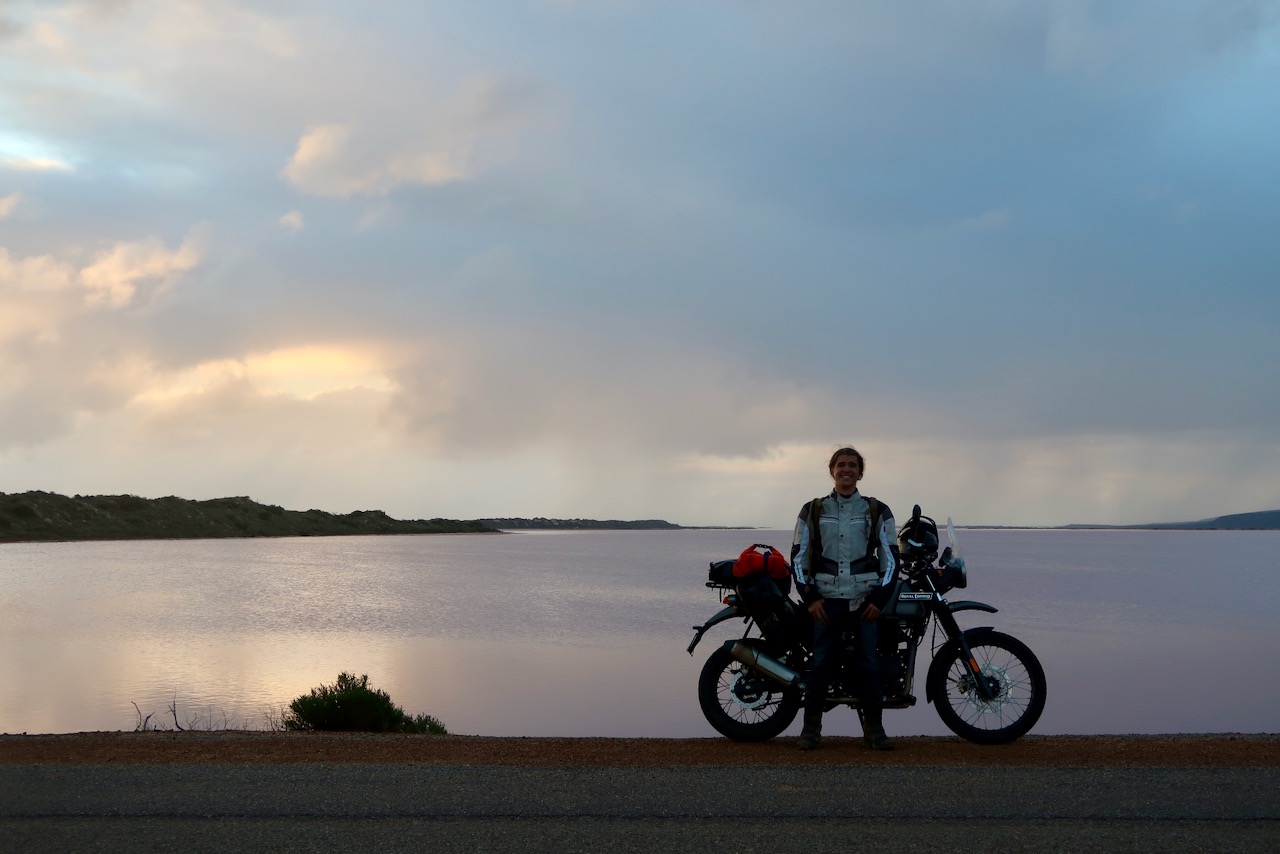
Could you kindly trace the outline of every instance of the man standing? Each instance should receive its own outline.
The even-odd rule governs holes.
[[[806,503],[801,509],[796,524],[791,553],[793,571],[802,598],[813,618],[814,634],[805,693],[803,726],[798,747],[803,750],[817,749],[821,743],[822,718],[829,683],[838,664],[840,638],[846,625],[854,645],[854,666],[860,676],[858,690],[864,745],[877,750],[894,749],[882,726],[883,691],[877,653],[877,619],[888,600],[897,570],[896,529],[890,508],[874,499],[862,496],[856,488],[864,473],[863,455],[850,446],[835,451],[829,462],[829,472],[835,484],[831,493]]]

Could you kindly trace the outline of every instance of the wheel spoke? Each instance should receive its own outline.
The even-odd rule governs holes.
[[[754,723],[772,718],[781,699],[779,695],[768,688],[763,682],[763,678],[750,672],[744,667],[739,666],[723,670],[718,681],[718,695],[721,707],[732,719],[745,723]]]
[[[793,720],[799,707],[799,693],[783,688],[765,676],[733,659],[726,650],[721,649],[712,654],[704,668],[699,684],[699,702],[708,721],[721,733],[737,740],[756,741],[770,738],[782,732]]]
[[[1014,739],[1026,732],[1038,719],[1044,703],[1044,678],[1034,655],[1015,639],[993,632],[970,641],[971,654],[978,665],[980,675],[976,677],[956,650],[947,652],[946,669],[933,689],[939,713],[947,725],[963,737],[987,743],[997,743]],[[991,694],[985,700],[979,688],[979,678]]]

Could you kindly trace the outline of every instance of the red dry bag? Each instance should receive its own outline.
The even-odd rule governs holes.
[[[757,573],[765,573],[768,577],[776,579],[788,578],[790,574],[789,566],[785,557],[774,547],[762,544],[754,544],[740,554],[733,568],[733,575],[738,578],[743,578]]]

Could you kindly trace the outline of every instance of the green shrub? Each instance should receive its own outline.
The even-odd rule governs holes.
[[[24,503],[18,502],[10,505],[7,509],[12,516],[24,519],[32,519],[36,517],[36,511],[31,507]]]
[[[121,495],[114,498],[113,504],[119,511],[126,512],[134,512],[149,509],[150,503],[147,499],[132,495]]]
[[[369,688],[367,674],[359,678],[343,671],[334,684],[321,686],[293,700],[283,718],[284,729],[288,730],[387,732],[430,734],[447,734],[446,729],[440,721],[428,715],[411,716],[393,702],[386,692]]]

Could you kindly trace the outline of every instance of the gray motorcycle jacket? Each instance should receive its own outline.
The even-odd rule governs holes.
[[[891,510],[879,501],[879,517],[873,532],[871,506],[866,498],[856,491],[848,498],[833,491],[830,495],[806,503],[801,509],[796,523],[791,552],[793,574],[805,604],[825,598],[850,600],[850,608],[858,608],[865,599],[882,608],[890,595],[897,571],[896,528]],[[810,505],[821,500],[822,506],[817,523],[818,543],[811,543]]]

